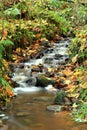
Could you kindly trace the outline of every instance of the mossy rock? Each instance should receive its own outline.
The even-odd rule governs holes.
[[[61,90],[58,92],[57,93],[53,102],[54,102],[54,104],[62,105],[65,104],[65,99],[66,95],[65,91]]]
[[[44,40],[40,42],[40,45],[43,46],[47,47],[50,46],[49,41],[48,40]]]
[[[36,86],[45,87],[51,84],[54,85],[55,85],[55,81],[44,76],[39,76],[38,78],[37,76],[37,81]]]

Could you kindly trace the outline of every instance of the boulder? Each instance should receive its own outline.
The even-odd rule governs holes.
[[[47,77],[43,76],[39,76],[38,75],[37,80],[36,86],[45,87],[51,84],[54,85],[55,85],[55,81]]]
[[[56,54],[55,53],[54,58],[58,60],[59,59],[63,57],[64,56],[60,54]]]

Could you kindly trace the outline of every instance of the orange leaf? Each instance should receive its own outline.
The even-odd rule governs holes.
[[[7,35],[8,35],[8,31],[6,30],[4,30],[2,39],[4,39],[2,40],[6,39]]]

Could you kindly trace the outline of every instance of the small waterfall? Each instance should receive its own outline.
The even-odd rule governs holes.
[[[43,57],[38,59],[32,59],[29,61],[22,64],[21,62],[17,68],[15,68],[15,71],[13,75],[12,80],[18,83],[19,85],[18,87],[13,90],[17,93],[24,92],[30,92],[39,91],[43,88],[37,87],[35,86],[36,82],[36,78],[38,75],[42,75],[46,70],[44,72],[44,70],[41,72],[39,72],[32,76],[32,74],[31,69],[32,65],[37,66],[41,64],[46,68],[51,67],[51,68],[61,66],[59,65],[64,65],[66,60],[69,58],[68,53],[69,40],[65,41],[62,41],[54,43],[54,46],[50,48],[49,48],[48,52],[45,52]]]

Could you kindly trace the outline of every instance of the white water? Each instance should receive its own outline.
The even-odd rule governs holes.
[[[42,58],[38,59],[33,59],[28,62],[24,63],[24,68],[16,68],[15,70],[15,74],[14,72],[12,80],[18,83],[19,85],[19,87],[15,88],[14,91],[17,95],[18,93],[33,92],[37,92],[43,90],[43,88],[41,87],[36,87],[35,85],[36,81],[36,77],[40,74],[44,73],[45,72],[40,73],[40,72],[33,77],[31,77],[31,65],[36,65],[43,64],[45,68],[46,67],[56,67],[62,64],[63,63],[65,63],[65,59],[68,58],[68,47],[66,47],[70,44],[69,43],[68,41],[62,41],[64,42],[56,43],[55,42],[54,46],[51,51],[49,51],[45,54],[44,55]],[[44,88],[47,91],[56,91],[56,89],[54,89],[52,85],[50,85]],[[62,57],[58,59],[53,58],[55,57],[55,54],[60,54]],[[27,84],[26,81],[28,80],[29,80]]]

